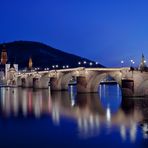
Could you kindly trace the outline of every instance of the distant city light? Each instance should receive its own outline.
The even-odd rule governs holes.
[[[98,63],[99,62],[94,63],[97,65]]]
[[[58,68],[58,65],[56,65],[56,68]]]
[[[53,66],[52,64],[52,68],[55,68],[54,64]]]
[[[65,68],[65,66],[62,67]]]
[[[67,64],[66,68],[70,68],[69,67]]]

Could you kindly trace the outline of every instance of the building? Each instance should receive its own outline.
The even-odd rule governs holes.
[[[8,80],[13,80],[16,72],[18,72],[18,64],[8,64],[7,61],[8,63],[8,58],[6,48],[4,44],[2,50],[1,55],[0,70],[0,82],[1,84],[5,84],[7,81]]]

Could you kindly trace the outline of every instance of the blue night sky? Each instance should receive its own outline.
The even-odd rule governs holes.
[[[130,65],[129,59],[135,60],[135,65],[139,64],[142,52],[143,52],[147,60],[148,56],[148,1],[140,0],[0,0],[0,43],[19,40],[38,41],[67,52],[75,54],[97,61],[102,64],[106,66],[121,66],[120,61],[124,59],[126,67]]]

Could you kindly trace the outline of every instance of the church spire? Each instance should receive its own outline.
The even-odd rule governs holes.
[[[7,53],[5,45],[4,44],[2,49],[1,56],[1,64],[4,65],[6,64],[8,59],[7,58]]]
[[[28,65],[29,69],[32,69],[33,64],[32,59],[30,56]]]
[[[141,70],[144,70],[147,66],[146,65],[146,61],[143,53],[142,52],[141,62],[139,66],[140,71]]]

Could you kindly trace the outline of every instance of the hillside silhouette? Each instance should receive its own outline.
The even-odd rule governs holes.
[[[27,67],[29,58],[31,57],[33,62],[33,67],[47,68],[52,68],[52,65],[59,65],[59,68],[61,68],[64,66],[69,65],[69,67],[78,67],[78,64],[79,60],[81,63],[85,61],[88,63],[84,65],[84,64],[79,65],[80,66],[90,67],[89,63],[92,62],[93,62],[93,67],[104,67],[100,64],[97,64],[97,65],[92,61],[82,57],[67,53],[57,49],[51,47],[42,43],[29,41],[16,41],[14,42],[7,43],[3,44],[0,44],[0,53],[2,50],[4,44],[7,51],[8,57],[8,62],[6,63],[15,63],[19,64],[19,68],[22,69]]]

